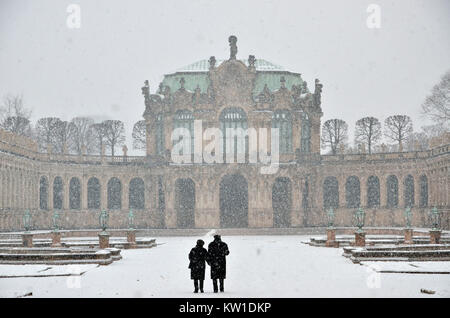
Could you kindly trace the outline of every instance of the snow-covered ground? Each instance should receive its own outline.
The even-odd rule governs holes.
[[[187,255],[196,242],[197,237],[157,237],[159,246],[149,249],[122,250],[123,259],[107,266],[94,266],[77,271],[72,264],[70,270],[71,276],[0,278],[0,297],[15,297],[32,293],[33,297],[276,297],[450,297],[450,275],[440,274],[420,274],[378,273],[380,264],[372,266],[356,265],[342,255],[342,249],[312,247],[301,243],[305,236],[226,236],[222,238],[229,245],[230,253],[227,259],[227,278],[225,282],[225,294],[212,294],[212,283],[210,279],[205,280],[205,294],[193,294],[193,285],[189,275]],[[448,263],[442,262],[434,265],[418,264],[428,269],[439,271],[443,268],[448,270]],[[67,273],[67,266],[52,266],[50,273]],[[0,265],[0,276],[5,276],[13,270],[11,266]],[[14,270],[22,275],[38,271],[38,269],[20,270]],[[436,291],[434,295],[420,293],[421,288]],[[204,239],[207,244],[212,240],[211,231]],[[415,267],[403,262],[402,267]],[[84,274],[77,276],[76,272],[84,272]],[[207,267],[207,279],[209,276],[209,267]],[[398,263],[390,268],[399,267]]]

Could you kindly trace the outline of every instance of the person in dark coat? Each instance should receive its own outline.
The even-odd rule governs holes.
[[[194,293],[198,293],[199,287],[200,282],[200,290],[203,294],[203,288],[205,276],[205,269],[206,267],[205,262],[207,258],[207,249],[203,248],[204,244],[204,240],[198,239],[196,247],[192,248],[189,254],[189,261],[190,259],[189,267],[187,267],[191,269],[191,277],[194,281],[194,289],[195,287]]]
[[[211,279],[213,280],[213,284],[214,292],[217,294],[218,290],[217,279],[220,283],[220,291],[223,292],[224,290],[224,280],[226,277],[226,257],[229,253],[228,247],[226,243],[222,241],[220,235],[214,235],[214,241],[209,244],[208,249],[208,263],[211,267]]]

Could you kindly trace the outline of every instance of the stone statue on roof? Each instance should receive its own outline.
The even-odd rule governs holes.
[[[233,35],[232,34],[229,38],[230,50],[230,60],[234,60],[236,59],[237,51],[237,44],[236,46],[237,41],[237,37]]]

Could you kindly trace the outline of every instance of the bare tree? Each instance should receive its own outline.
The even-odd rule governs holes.
[[[346,122],[340,119],[332,119],[325,121],[322,127],[322,135],[321,139],[322,143],[322,148],[327,148],[328,146],[331,150],[332,154],[336,154],[341,145],[345,147],[348,136],[347,134],[348,130],[348,126]]]
[[[132,133],[133,143],[133,148],[136,149],[145,149],[146,147],[146,124],[144,120],[140,120],[134,124]]]
[[[92,124],[89,128],[89,133],[92,137],[94,142],[93,143],[88,151],[90,153],[96,153],[101,154],[102,152],[103,145],[105,145],[106,133],[106,128],[104,122],[100,122],[102,123],[96,123]]]
[[[426,150],[430,148],[430,142],[432,138],[439,137],[446,132],[442,124],[436,124],[434,125],[422,126],[420,132],[416,132],[412,133],[408,139],[406,140],[405,145],[406,150],[411,151],[421,151]]]
[[[411,118],[406,115],[393,115],[386,118],[385,123],[385,130],[384,135],[390,140],[397,143],[398,147],[398,151],[402,151],[403,146],[403,142],[409,138],[413,131],[413,127]]]
[[[89,129],[94,123],[94,120],[88,117],[76,117],[71,120],[70,124],[72,125],[73,132],[71,135],[71,144],[73,152],[77,154],[83,154],[83,147],[87,151],[92,148],[92,145],[95,141],[94,136]]]
[[[64,153],[69,152],[70,149],[73,149],[72,143],[73,137],[72,137],[75,132],[75,128],[74,127],[70,122],[66,121],[59,121],[56,126],[55,139],[55,152],[58,153]]]
[[[435,122],[442,125],[446,126],[446,129],[449,129],[450,117],[450,71],[448,71],[441,77],[441,81],[433,87],[430,95],[426,97],[425,101],[422,105],[422,114],[428,117]]]
[[[56,149],[57,137],[57,130],[60,124],[61,120],[56,117],[48,117],[44,118],[40,118],[35,125],[36,137],[39,147],[41,151],[47,151],[47,147],[50,145],[54,149]]]
[[[367,148],[369,154],[372,153],[373,146],[380,141],[382,135],[381,130],[381,125],[378,119],[374,117],[365,117],[360,119],[356,122],[355,137],[355,144],[364,144]]]
[[[32,132],[30,123],[31,111],[25,108],[23,101],[23,97],[20,95],[15,95],[9,94],[4,96],[2,105],[0,108],[0,114],[2,115],[0,119],[0,127],[8,131],[12,132],[16,134],[25,136],[30,137],[32,136]]]
[[[114,156],[115,152],[115,147],[118,146],[123,145],[124,141],[125,141],[125,137],[124,133],[125,131],[123,122],[119,120],[107,120],[103,122],[105,129],[105,138],[106,144],[111,150],[111,155]]]

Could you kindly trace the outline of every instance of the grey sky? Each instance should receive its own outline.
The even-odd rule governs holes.
[[[229,57],[228,36],[234,33],[238,38],[238,58],[246,58],[251,54],[283,66],[289,70],[301,73],[311,88],[316,77],[324,84],[322,106],[324,113],[323,121],[335,117],[346,120],[352,132],[356,120],[369,114],[383,120],[391,114],[402,113],[412,116],[416,130],[424,123],[419,113],[421,103],[442,74],[450,68],[450,0],[400,1],[260,1],[207,1],[122,1],[0,0],[0,95],[22,93],[27,107],[33,108],[33,120],[48,116],[57,116],[67,120],[75,116],[90,115],[100,119],[122,119],[126,124],[128,145],[131,150],[131,130],[134,122],[141,119],[144,108],[140,88],[146,78],[150,81],[151,90],[155,91],[163,75],[188,64],[215,55],[217,59]],[[371,2],[381,6],[381,29],[370,29],[366,27],[367,7]],[[81,29],[70,29],[66,26],[67,6],[72,3],[81,5]]]

